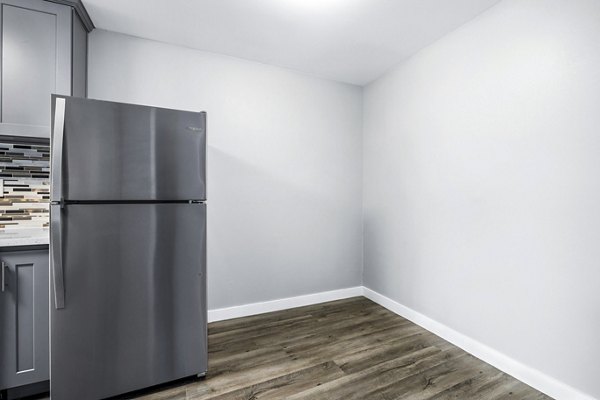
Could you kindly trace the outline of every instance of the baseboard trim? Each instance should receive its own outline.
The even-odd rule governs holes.
[[[213,322],[254,315],[359,296],[363,296],[433,333],[493,366],[538,390],[558,400],[598,400],[593,397],[582,392],[510,357],[410,308],[403,305],[381,294],[363,286],[348,288],[293,297],[212,310],[208,311],[208,322]]]
[[[523,364],[453,329],[391,299],[368,288],[363,287],[363,295],[389,310],[411,321],[491,365],[536,389],[558,400],[597,400],[588,395],[533,368]]]
[[[359,286],[348,288],[311,294],[263,302],[254,303],[226,308],[216,309],[208,311],[208,321],[213,322],[242,317],[270,312],[337,300],[363,295],[363,286]]]

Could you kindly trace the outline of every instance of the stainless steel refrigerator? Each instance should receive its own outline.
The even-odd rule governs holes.
[[[52,96],[51,185],[51,399],[56,400],[95,400],[113,396],[194,375],[203,376],[207,369],[205,150],[206,146],[206,114],[63,96]]]

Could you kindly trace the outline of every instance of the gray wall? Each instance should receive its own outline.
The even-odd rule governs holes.
[[[283,69],[99,30],[90,35],[89,97],[94,98],[208,112],[208,267],[209,309],[252,303],[361,285],[362,269],[361,190],[361,88],[310,77]]]
[[[364,285],[548,375],[599,398],[600,310],[597,293],[600,279],[600,212],[600,156],[600,81],[599,77],[600,3],[596,0],[506,0],[421,52],[365,88],[362,109],[360,88],[305,76],[287,70],[97,30],[90,37],[89,97],[188,109],[206,109],[209,114],[209,307],[213,309],[360,285],[362,264],[361,187],[364,205]]]
[[[600,341],[600,266],[600,0],[505,0],[366,87],[364,97],[364,131],[365,285],[507,355],[600,399]]]

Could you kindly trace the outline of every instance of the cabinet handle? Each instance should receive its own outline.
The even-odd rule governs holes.
[[[2,271],[1,274],[1,292],[5,292],[6,280],[5,276],[5,272],[6,266],[4,261],[2,261],[0,267]]]

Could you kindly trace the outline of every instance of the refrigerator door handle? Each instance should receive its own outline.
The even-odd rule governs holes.
[[[52,266],[52,276],[54,293],[55,307],[57,309],[61,309],[65,307],[65,298],[64,275],[62,257],[62,213],[63,211],[60,205],[53,205],[51,212],[51,244]]]
[[[5,292],[6,283],[5,272],[6,267],[7,267],[4,261],[2,261],[0,265],[1,270],[1,292]]]
[[[51,199],[53,203],[55,203],[62,200],[62,175],[63,153],[64,126],[65,124],[65,98],[55,97],[55,107],[54,122],[52,140],[52,156],[51,171],[52,175],[51,184]]]

